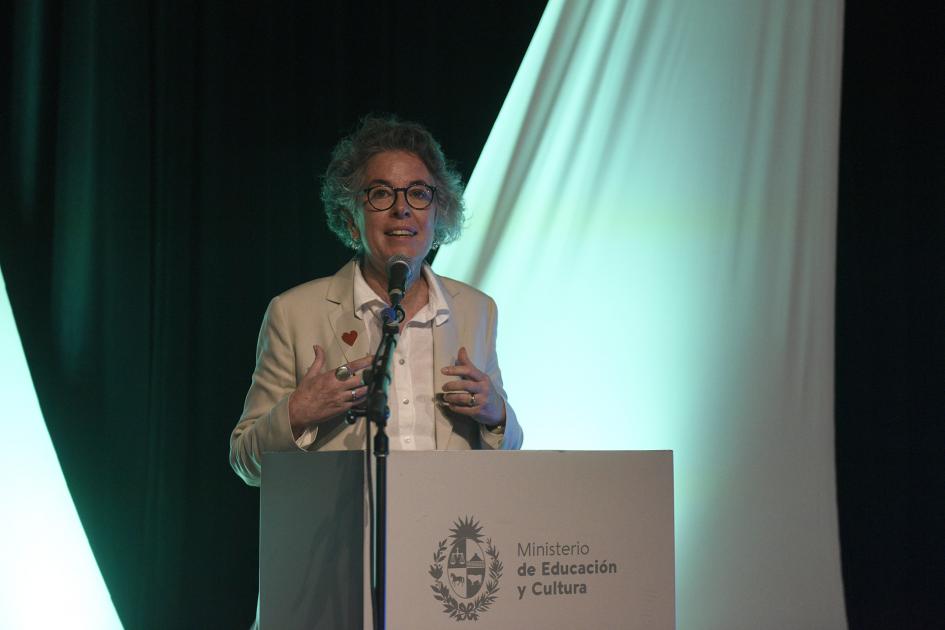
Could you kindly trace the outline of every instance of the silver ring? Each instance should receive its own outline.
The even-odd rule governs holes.
[[[351,371],[347,365],[342,365],[336,369],[334,373],[336,378],[340,381],[344,381],[348,379],[351,375]]]
[[[470,396],[470,401],[469,406],[471,407],[476,406],[475,393],[471,393]]]
[[[355,401],[357,398],[356,389],[351,389],[350,392],[351,390],[352,401]]]

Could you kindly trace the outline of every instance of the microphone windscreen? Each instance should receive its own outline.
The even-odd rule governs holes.
[[[409,279],[410,275],[410,259],[406,256],[402,254],[396,254],[389,258],[386,264],[386,269],[388,277],[390,277],[395,265],[403,265],[403,267],[406,271],[406,278]]]
[[[411,273],[409,258],[402,255],[394,255],[389,258],[386,265],[387,269],[388,285],[388,295],[392,305],[397,306],[404,297]]]

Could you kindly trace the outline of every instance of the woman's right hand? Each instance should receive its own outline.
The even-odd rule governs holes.
[[[346,364],[351,376],[341,381],[336,375],[334,370],[323,371],[325,359],[325,351],[320,346],[314,345],[315,359],[293,393],[289,396],[288,405],[289,418],[294,437],[298,438],[309,425],[318,423],[346,412],[360,401],[367,393],[367,386],[363,385],[360,372],[371,364],[372,357],[368,355]]]

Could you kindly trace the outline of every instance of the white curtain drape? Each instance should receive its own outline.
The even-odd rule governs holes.
[[[70,628],[121,629],[121,624],[84,532],[42,415],[14,318],[4,279],[0,271],[0,398],[3,402],[3,412],[0,416],[0,431],[8,447],[0,461],[0,478],[5,480],[0,500],[3,510],[0,529],[0,628]]]
[[[437,272],[469,281],[494,296],[500,306],[499,355],[510,398],[525,428],[527,449],[671,449],[675,451],[678,626],[685,629],[846,628],[838,548],[833,439],[833,315],[837,161],[843,6],[839,1],[680,0],[550,1],[470,181],[466,196],[470,215],[464,238],[437,254]]]

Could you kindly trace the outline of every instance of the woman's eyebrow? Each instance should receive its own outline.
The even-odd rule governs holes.
[[[368,186],[376,184],[385,185],[392,187],[395,187],[389,180],[378,178],[368,181]],[[428,186],[432,185],[427,181],[423,179],[416,179],[405,185],[408,187],[416,184],[420,184]]]

